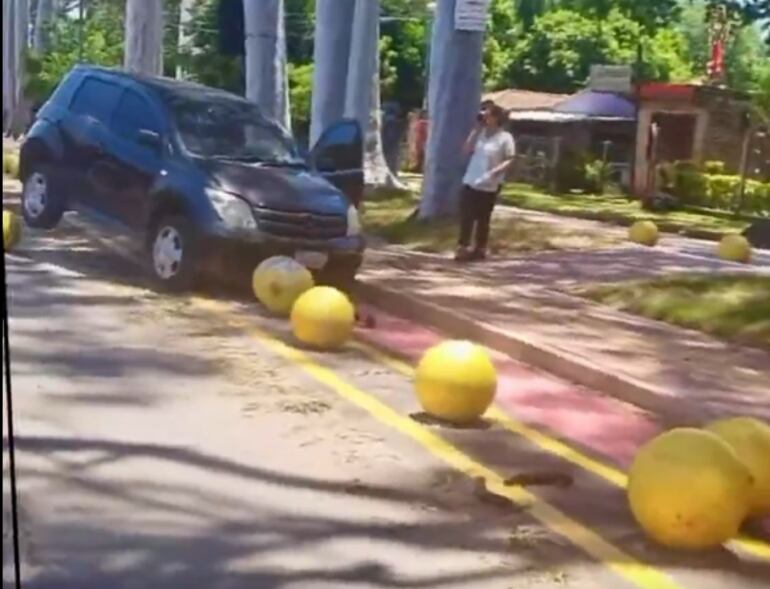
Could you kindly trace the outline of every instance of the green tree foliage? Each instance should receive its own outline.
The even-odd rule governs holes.
[[[681,4],[679,0],[559,0],[558,4],[562,7],[576,10],[582,14],[596,18],[606,18],[611,12],[616,11],[642,26],[647,31],[655,31],[675,21],[678,16]]]
[[[739,90],[752,90],[756,89],[763,74],[770,66],[770,48],[763,44],[758,24],[749,20],[746,25],[735,28],[733,38],[729,41],[725,58],[727,81],[729,86]],[[708,19],[708,9],[709,3],[704,0],[692,0],[684,7],[680,20],[670,29],[680,33],[685,40],[683,51],[683,58],[691,64],[696,77],[704,78],[710,54]]]
[[[426,61],[428,57],[428,47],[430,40],[430,14],[427,7],[427,0],[382,0],[380,59],[382,79],[381,87],[382,101],[397,101],[405,107],[410,109],[421,106],[425,85]]]
[[[573,10],[557,9],[537,18],[531,31],[523,35],[515,44],[507,74],[508,85],[558,92],[572,92],[586,84],[592,64],[632,64],[636,61],[640,44],[645,50],[644,77],[665,80],[687,76],[692,72],[679,53],[685,46],[684,38],[672,31],[663,29],[649,37],[643,26],[614,8],[601,18],[586,15]]]
[[[81,54],[81,26],[74,13],[61,13],[50,25],[50,35],[52,50],[44,55],[29,54],[27,60],[27,71],[26,94],[34,103],[45,100],[68,71],[79,62]],[[123,54],[123,5],[114,1],[102,1],[91,5],[85,17],[82,28],[82,56],[84,62],[107,66],[118,66],[122,64]]]

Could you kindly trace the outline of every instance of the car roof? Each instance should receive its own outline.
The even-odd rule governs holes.
[[[164,77],[158,77],[112,68],[91,65],[85,66],[76,66],[75,69],[83,73],[96,73],[115,77],[134,82],[157,91],[165,97],[184,97],[209,100],[226,99],[248,102],[245,98],[236,94],[189,81],[185,81]]]

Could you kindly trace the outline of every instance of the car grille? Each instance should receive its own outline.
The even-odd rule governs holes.
[[[343,216],[300,212],[291,212],[261,207],[256,207],[254,211],[258,227],[264,233],[279,237],[318,240],[327,240],[346,236],[346,220]]]

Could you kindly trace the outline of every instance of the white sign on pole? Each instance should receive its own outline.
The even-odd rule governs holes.
[[[455,13],[455,29],[459,31],[484,32],[486,28],[488,17],[489,7],[491,0],[456,0]]]
[[[632,67],[620,65],[592,65],[590,72],[590,76],[589,87],[593,90],[602,92],[631,93],[632,89]]]

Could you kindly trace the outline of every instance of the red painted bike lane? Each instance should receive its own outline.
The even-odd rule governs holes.
[[[559,378],[523,364],[501,353],[491,351],[498,373],[499,380],[496,405],[506,415],[552,438],[556,438],[575,450],[600,463],[626,472],[640,446],[663,430],[655,415],[601,393]],[[399,358],[414,366],[428,348],[447,338],[434,330],[363,305],[362,309],[366,314],[376,318],[376,328],[357,330],[359,340]],[[770,535],[770,522],[766,518],[761,524],[764,534]]]

